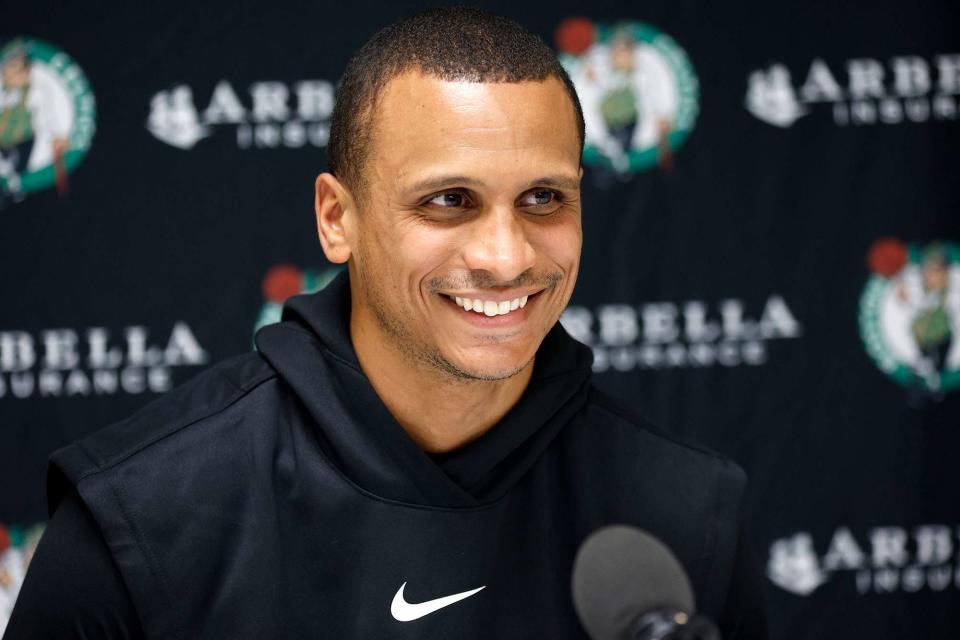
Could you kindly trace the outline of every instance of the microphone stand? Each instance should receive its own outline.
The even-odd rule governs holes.
[[[629,640],[721,640],[719,632],[715,626],[706,618],[698,615],[690,615],[682,611],[667,609],[658,609],[645,614],[638,619],[631,633],[625,637]]]

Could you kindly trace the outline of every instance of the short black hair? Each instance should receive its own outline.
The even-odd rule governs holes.
[[[544,80],[552,76],[561,81],[573,105],[581,148],[584,141],[584,122],[581,106],[572,82],[552,50],[539,38],[511,19],[474,8],[446,7],[427,10],[400,20],[380,30],[362,46],[350,60],[338,87],[327,149],[329,170],[358,195],[364,190],[363,171],[370,149],[373,115],[380,96],[390,80],[408,71],[416,71],[445,80],[456,81],[507,83]]]

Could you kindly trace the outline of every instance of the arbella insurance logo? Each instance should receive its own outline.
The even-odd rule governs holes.
[[[796,72],[803,78],[800,82],[785,64],[775,63],[766,68],[753,71],[749,76],[745,104],[746,109],[760,120],[777,127],[788,128],[801,118],[829,108],[834,123],[838,126],[892,125],[907,122],[952,121],[960,117],[960,54],[941,54],[927,58],[918,56],[897,56],[884,61],[872,58],[849,59],[843,63],[831,65],[822,59],[814,59],[804,70]]]
[[[204,91],[210,96],[197,108],[194,88],[186,84],[180,84],[156,93],[152,98],[146,126],[154,137],[174,147],[189,150],[202,140],[222,129],[232,131],[237,147],[241,149],[258,149],[326,147],[329,136],[329,121],[334,106],[334,85],[326,80],[304,80],[288,84],[281,81],[256,82],[239,91],[229,80],[220,80],[213,88]]]
[[[23,399],[34,397],[75,397],[126,394],[164,393],[175,385],[174,370],[181,367],[194,367],[206,364],[210,358],[186,322],[176,322],[158,342],[146,326],[128,326],[119,331],[112,331],[106,327],[92,327],[82,330],[63,328],[34,331],[14,330],[0,331],[0,398]]]
[[[813,534],[802,531],[775,541],[771,545],[766,571],[768,579],[783,590],[799,596],[807,596],[838,576],[845,576],[845,581],[836,585],[840,588],[850,588],[850,577],[857,594],[915,593],[924,590],[935,592],[960,588],[960,528],[939,524],[928,524],[910,528],[898,526],[881,526],[857,533],[849,527],[839,527],[832,534],[822,553],[818,551]]]
[[[610,172],[621,179],[627,179],[636,172],[670,164],[674,153],[683,145],[693,129],[699,109],[699,84],[692,65],[685,52],[673,38],[654,27],[640,22],[599,23],[580,17],[566,19],[557,28],[555,37],[560,59],[576,87],[583,111],[586,128],[584,162],[598,170]]]
[[[561,319],[564,328],[576,339],[592,348],[594,356],[593,371],[628,371],[636,369],[661,369],[754,366],[764,365],[770,356],[768,346],[771,341],[800,338],[804,329],[782,295],[771,294],[762,305],[749,304],[738,298],[729,298],[713,303],[703,300],[690,300],[680,303],[665,301],[637,304],[606,304],[592,308],[576,305],[568,306]]]
[[[95,99],[83,71],[67,53],[48,43],[30,37],[16,37],[6,42],[0,49],[0,166],[0,209],[23,200],[28,194],[54,187],[62,197],[69,191],[68,174],[74,170],[88,152],[95,130]]]

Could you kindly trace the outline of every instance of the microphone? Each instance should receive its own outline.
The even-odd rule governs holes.
[[[575,609],[583,626],[592,640],[721,640],[716,627],[706,618],[694,615],[694,597],[692,587],[682,566],[666,545],[650,534],[627,525],[612,525],[597,530],[588,537],[577,552],[572,577],[572,592]]]

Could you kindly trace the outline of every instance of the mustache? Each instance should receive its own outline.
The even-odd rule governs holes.
[[[468,289],[506,289],[533,286],[542,286],[546,288],[552,287],[564,278],[561,272],[549,272],[536,274],[531,271],[526,271],[510,281],[501,281],[497,279],[488,271],[475,271],[463,277],[455,277],[439,276],[426,281],[427,288],[432,292],[447,290]]]

